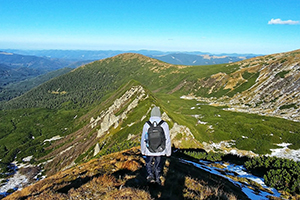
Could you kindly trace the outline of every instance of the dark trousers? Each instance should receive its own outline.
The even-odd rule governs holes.
[[[151,176],[156,179],[159,179],[161,172],[162,164],[162,160],[163,160],[161,156],[146,156],[145,159],[146,164],[146,168],[148,176]]]

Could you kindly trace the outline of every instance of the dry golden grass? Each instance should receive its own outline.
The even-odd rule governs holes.
[[[191,166],[181,163],[178,159],[170,157],[166,162],[163,169],[162,186],[150,185],[146,183],[146,171],[144,167],[144,160],[139,151],[139,148],[135,147],[134,148],[121,152],[111,154],[88,162],[58,173],[12,194],[3,199],[7,200],[10,199],[16,200],[20,199],[25,200],[41,199],[45,200],[60,199],[104,199],[108,200],[113,199],[150,199],[217,199],[241,199],[245,197],[239,188],[228,182],[224,183],[220,181],[220,177],[215,177],[205,172]]]
[[[238,198],[233,194],[227,193],[222,190],[218,187],[211,187],[207,186],[207,183],[205,182],[194,179],[191,177],[186,177],[185,180],[185,186],[186,186],[184,194],[184,198],[187,199],[193,199],[198,200],[205,199],[209,199],[213,197],[218,197],[218,199],[226,199],[231,200],[235,200]]]

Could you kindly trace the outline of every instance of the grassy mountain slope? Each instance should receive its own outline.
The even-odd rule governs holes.
[[[54,79],[46,83],[42,86],[31,91],[19,99],[12,100],[3,108],[14,108],[37,107],[60,108],[69,104],[70,107],[89,106],[96,102],[100,102],[107,93],[113,92],[122,85],[133,79],[143,80],[139,82],[149,85],[150,89],[161,86],[166,82],[165,80],[159,81],[159,76],[164,73],[158,71],[158,69],[171,65],[160,62],[138,54],[124,54],[122,55],[91,63],[78,68],[67,74],[56,79]]]
[[[260,61],[266,57],[252,59],[238,63],[206,66],[182,66],[169,64],[137,54],[122,54],[117,56],[87,64],[59,77],[53,79],[30,91],[22,96],[3,104],[1,114],[1,146],[0,153],[11,160],[18,151],[25,155],[32,151],[20,151],[19,147],[9,145],[10,141],[18,140],[17,144],[21,144],[25,147],[37,144],[56,135],[68,135],[86,126],[92,117],[96,117],[115,100],[113,97],[122,95],[127,90],[131,88],[130,80],[137,80],[147,92],[153,98],[149,102],[154,102],[162,108],[172,120],[170,122],[171,128],[174,124],[187,126],[197,141],[218,141],[234,139],[237,141],[237,147],[247,150],[253,149],[257,152],[268,152],[267,148],[274,147],[271,143],[283,141],[288,142],[298,140],[298,124],[283,120],[257,116],[253,117],[253,122],[249,122],[248,115],[240,113],[238,114],[224,111],[222,107],[211,107],[207,105],[197,106],[197,101],[188,101],[178,98],[183,95],[194,95],[207,97],[228,94],[229,90],[233,94],[237,94],[237,88],[239,81],[254,84],[251,80],[255,78],[261,66],[267,68],[267,64],[262,65]],[[143,116],[152,104],[147,103],[140,105],[139,119]],[[176,138],[181,141],[180,145],[187,147],[195,144],[182,140],[187,131],[183,134],[177,134]],[[267,140],[262,137],[260,143],[256,140],[263,132],[275,135]],[[247,141],[239,138],[244,135],[253,139],[249,146]],[[276,56],[268,59],[276,63],[294,62],[276,60]],[[270,121],[262,125],[254,125],[260,121]],[[297,52],[284,54],[281,56],[297,55]],[[287,124],[283,127],[277,127],[276,123]],[[236,123],[237,116],[242,123]],[[126,85],[126,89],[116,90]],[[122,128],[118,127],[114,132],[118,132]],[[224,120],[226,118],[232,118],[232,121]],[[248,90],[252,85],[243,88]],[[139,128],[133,131],[136,135]],[[44,155],[49,151],[42,150]],[[29,124],[25,129],[24,124]],[[198,109],[190,109],[194,106]],[[20,110],[8,110],[10,109],[22,109]],[[143,119],[140,124],[135,127],[142,125]],[[205,122],[199,124],[199,120]],[[291,136],[290,132],[296,133]],[[293,143],[295,148],[299,147]]]
[[[249,104],[245,97],[255,99],[255,95],[251,91],[259,88],[263,90],[273,85],[262,80],[269,81],[268,76],[287,84],[276,87],[282,95],[270,103],[276,103],[292,91],[294,96],[293,100],[297,100],[297,88],[293,90],[289,89],[291,80],[298,81],[299,51],[282,54],[255,58],[232,64],[226,64],[206,66],[190,66],[172,65],[138,54],[124,54],[87,64],[61,76],[55,78],[31,90],[23,95],[2,104],[0,112],[0,142],[1,168],[5,171],[7,164],[15,160],[19,161],[28,156],[33,156],[31,162],[36,164],[41,163],[47,174],[52,175],[59,171],[87,161],[94,156],[94,149],[96,145],[100,148],[96,156],[100,157],[107,154],[139,145],[142,126],[150,115],[150,110],[153,105],[160,106],[163,113],[163,118],[168,122],[171,129],[172,142],[175,147],[186,148],[205,148],[207,144],[226,140],[232,143],[232,147],[223,147],[227,152],[233,148],[237,151],[247,150],[262,154],[270,153],[270,149],[283,142],[292,144],[291,148],[300,149],[300,124],[289,120],[252,114],[232,112],[228,111],[237,99],[244,105]],[[298,102],[295,107],[285,108],[297,110]],[[48,140],[58,135],[57,140]],[[180,98],[184,95],[192,100]]]

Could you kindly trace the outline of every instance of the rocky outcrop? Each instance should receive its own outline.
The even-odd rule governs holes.
[[[236,95],[230,100],[230,104],[235,108],[240,110],[244,110],[253,113],[263,114],[272,116],[281,117],[292,120],[296,121],[300,121],[300,114],[299,110],[300,102],[300,59],[299,61],[291,64],[289,62],[279,63],[275,63],[268,65],[264,65],[260,70],[260,74],[254,85],[249,89],[241,93]],[[247,105],[248,106],[243,108],[238,105]]]
[[[300,121],[300,50],[292,52],[277,54],[254,58],[232,64],[240,68],[231,74],[221,73],[214,74],[209,78],[199,80],[199,88],[208,88],[208,94],[211,94],[220,90],[230,90],[229,92],[233,91],[244,83],[249,82],[242,76],[245,74],[259,74],[252,86],[240,92],[236,92],[234,96],[231,97],[224,95],[220,98],[207,98],[201,97],[191,94],[181,97],[188,99],[195,99],[207,102],[211,105],[220,106],[228,106],[228,110],[240,112],[244,112],[277,117],[283,118],[295,121]]]
[[[100,127],[98,131],[97,136],[98,138],[102,136],[106,133],[108,132],[111,127],[117,128],[119,124],[120,121],[126,119],[129,112],[138,105],[139,101],[146,99],[148,96],[142,86],[134,86],[129,90],[124,93],[121,97],[115,100],[111,106],[107,109],[101,112],[101,113],[96,119],[92,118],[91,118],[90,122],[90,126],[93,128],[100,124]],[[127,107],[126,108],[123,112],[118,115],[116,115],[120,110],[124,108],[125,105]]]
[[[170,128],[170,134],[171,140],[175,140],[174,139],[177,135],[178,134],[180,133],[186,135],[184,136],[188,138],[185,138],[187,141],[188,139],[189,138],[194,139],[194,137],[192,133],[188,127],[181,125],[179,125],[176,123],[175,122],[173,126],[171,130]]]
[[[53,151],[41,159],[48,161],[45,164],[44,168],[47,172],[48,176],[53,174],[62,169],[66,169],[71,167],[75,164],[75,160],[81,155],[85,153],[89,154],[90,156],[98,154],[101,149],[105,143],[100,143],[100,145],[96,144],[100,141],[97,139],[106,133],[108,133],[109,129],[114,127],[116,128],[122,120],[126,119],[129,112],[138,105],[139,101],[149,98],[142,86],[133,86],[122,95],[122,93],[118,94],[122,96],[114,100],[108,108],[103,110],[100,114],[96,119],[91,118],[89,123],[87,123],[84,127],[65,137],[58,140],[52,144],[49,148],[53,148]],[[92,151],[88,150],[94,147]],[[94,131],[98,128],[97,132]],[[83,158],[86,159],[87,157]]]
[[[176,124],[178,123],[174,123],[173,127],[170,130],[170,135],[172,143],[172,145],[176,147],[177,148],[198,148],[202,147],[202,144],[196,140],[193,134],[187,126]]]
[[[94,151],[93,157],[94,156],[96,156],[100,151],[100,146],[98,142],[95,146]]]

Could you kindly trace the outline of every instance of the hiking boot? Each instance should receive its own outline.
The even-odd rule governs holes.
[[[147,182],[152,183],[156,182],[154,181],[154,177],[152,176],[147,176],[146,180],[147,178]]]
[[[156,181],[156,185],[157,183],[160,187],[162,184],[160,178],[159,178],[157,179],[156,179],[155,183]]]

